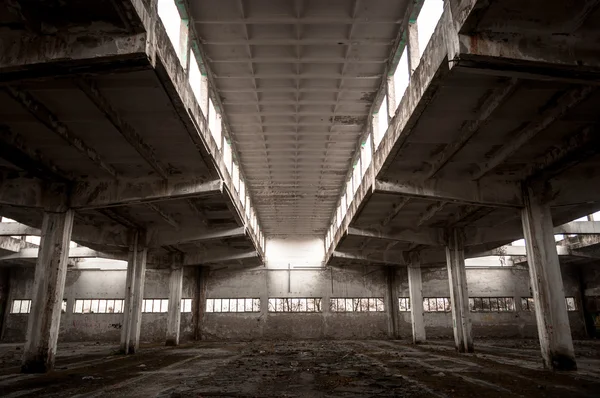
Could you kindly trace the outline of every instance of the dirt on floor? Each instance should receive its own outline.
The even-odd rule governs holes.
[[[475,354],[457,354],[451,341],[438,341],[416,346],[402,341],[379,340],[375,341],[272,341],[250,342],[199,342],[172,348],[148,345],[143,347],[137,355],[125,356],[116,353],[116,347],[95,343],[62,344],[59,348],[55,371],[44,375],[25,375],[18,372],[22,346],[13,344],[0,344],[0,396],[7,397],[280,397],[482,397],[486,398],[516,396],[533,397],[600,397],[600,341],[579,341],[575,343],[579,370],[574,372],[550,372],[542,368],[539,347],[534,340],[495,340],[477,341]]]

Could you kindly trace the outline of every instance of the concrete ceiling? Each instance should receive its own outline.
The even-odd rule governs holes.
[[[370,108],[379,88],[410,2],[405,0],[397,1],[338,0],[334,1],[222,0],[216,1],[190,1],[191,16],[224,108],[232,139],[239,153],[240,161],[264,231],[268,236],[289,235],[324,235],[347,175],[358,138],[364,131]]]

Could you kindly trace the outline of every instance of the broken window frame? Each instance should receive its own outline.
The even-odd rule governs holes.
[[[260,312],[260,298],[249,298],[243,297],[241,298],[210,298],[206,299],[205,310],[206,313],[255,313]]]
[[[424,312],[443,312],[441,313],[451,312],[451,303],[449,297],[423,297],[423,304]]]
[[[349,298],[333,297],[335,298],[330,298],[330,311],[337,313],[362,312],[385,312],[384,297],[371,297]]]
[[[399,297],[398,300],[398,306],[399,312],[408,312],[411,310],[410,299],[409,297]]]
[[[124,307],[124,299],[90,299],[87,298],[83,299],[76,299],[73,308],[73,314],[100,314],[123,313]]]
[[[276,297],[268,299],[268,312],[275,313],[315,313],[322,312],[322,305],[321,307],[322,298],[300,297]]]
[[[469,308],[470,312],[514,312],[516,308],[514,300],[514,297],[469,297]]]

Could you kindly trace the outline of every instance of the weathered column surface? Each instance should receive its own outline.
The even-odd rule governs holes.
[[[473,352],[474,348],[471,330],[471,322],[468,303],[468,293],[465,264],[464,251],[464,244],[461,230],[456,229],[449,231],[448,242],[446,249],[446,254],[452,313],[454,335],[456,348],[458,352]]]
[[[544,365],[547,368],[557,370],[577,370],[570,327],[559,260],[554,237],[552,217],[550,207],[545,199],[542,187],[532,188],[527,186],[524,190],[525,207],[522,211],[522,219],[526,248],[527,258],[533,295],[538,332]]]
[[[181,311],[182,289],[183,275],[183,266],[178,266],[171,269],[169,281],[169,298],[167,326],[166,343],[167,346],[176,346],[179,344]]]
[[[423,298],[422,287],[422,276],[420,264],[420,260],[417,256],[413,256],[407,268],[408,274],[409,289],[411,318],[413,341],[415,344],[425,342],[426,340],[426,334],[424,320]]]
[[[399,329],[398,322],[399,312],[398,301],[396,268],[391,266],[387,267],[386,284],[387,282],[387,295],[386,310],[388,317],[388,333],[391,339],[399,339]]]
[[[145,238],[144,234],[135,233],[130,249],[127,269],[123,321],[121,337],[120,351],[125,354],[132,354],[136,352],[139,347],[142,313],[145,271],[146,270],[147,250],[145,246]]]
[[[53,370],[60,324],[61,311],[68,260],[71,235],[73,224],[73,210],[66,210],[54,212],[46,211],[43,216],[39,254],[36,261],[31,308],[28,320],[27,331],[22,363],[22,373],[41,373]]]

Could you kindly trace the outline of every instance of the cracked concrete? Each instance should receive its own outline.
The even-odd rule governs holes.
[[[415,346],[402,341],[282,341],[242,343],[200,342],[175,348],[144,346],[139,355],[126,357],[115,355],[116,347],[98,344],[65,344],[59,347],[56,371],[45,375],[23,375],[18,372],[20,346],[12,344],[0,345],[0,395],[7,397],[53,397],[74,396],[97,397],[204,397],[208,396],[237,397],[472,397],[478,396],[495,397],[519,396],[536,397],[594,397],[600,389],[600,343],[593,341],[576,341],[579,371],[563,373],[551,373],[542,369],[537,342],[533,340],[493,340],[477,341],[475,354],[457,355],[450,340]]]

